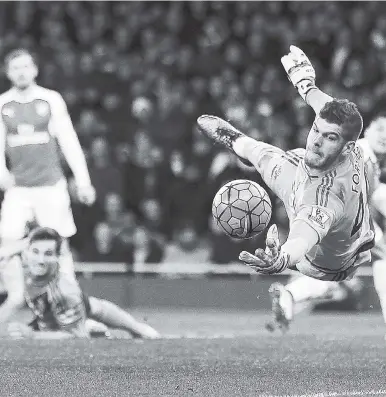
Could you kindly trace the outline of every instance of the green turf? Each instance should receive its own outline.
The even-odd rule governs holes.
[[[190,310],[159,312],[145,311],[133,313],[141,318],[142,312],[150,323],[158,328],[170,338],[156,341],[116,340],[68,341],[56,342],[0,340],[0,396],[37,396],[41,397],[70,396],[214,396],[311,395],[336,392],[336,396],[371,395],[371,390],[386,390],[386,343],[383,338],[386,329],[379,314],[326,314],[300,317],[286,336],[267,334],[263,328],[268,315],[252,312],[227,312]]]

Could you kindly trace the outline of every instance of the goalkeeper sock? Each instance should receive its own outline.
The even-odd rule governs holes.
[[[378,295],[385,324],[386,322],[386,261],[379,260],[374,262],[373,267],[373,273],[374,285]]]
[[[340,287],[339,283],[331,281],[324,281],[316,279],[311,278],[306,276],[300,276],[285,286],[285,289],[290,292],[294,300],[294,303],[298,303],[308,301],[318,301],[322,300],[335,299],[339,300],[339,295],[346,294],[346,291]]]
[[[90,306],[91,310],[90,317],[95,320],[99,321],[112,328],[125,330],[131,333],[133,336],[149,338],[154,338],[159,337],[159,333],[150,326],[137,320],[127,312],[115,304],[109,301],[92,297],[90,297]]]
[[[247,160],[248,158],[248,150],[252,145],[252,148],[255,144],[256,140],[252,138],[246,136],[242,136],[238,138],[232,143],[232,147],[235,153],[240,157]]]

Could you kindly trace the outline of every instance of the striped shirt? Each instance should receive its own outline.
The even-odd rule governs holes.
[[[61,330],[68,331],[86,318],[86,312],[84,303],[83,294],[76,280],[72,277],[70,277],[63,273],[59,273],[58,276],[47,284],[42,286],[37,286],[32,283],[27,273],[25,271],[25,299],[29,307],[36,316],[40,330]]]

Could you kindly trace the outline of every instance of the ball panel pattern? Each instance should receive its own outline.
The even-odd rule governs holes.
[[[255,182],[247,180],[234,180],[221,187],[213,199],[212,210],[213,215],[217,223],[224,232],[226,234],[233,238],[242,239],[254,237],[262,232],[268,225],[270,221],[272,213],[272,207],[270,199],[266,191],[260,185]]]

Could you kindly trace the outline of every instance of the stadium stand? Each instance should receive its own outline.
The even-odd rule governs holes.
[[[348,9],[346,3],[260,2],[188,2],[2,2],[0,6],[0,53],[3,57],[10,49],[21,46],[31,49],[39,56],[40,84],[60,91],[64,95],[88,159],[93,181],[98,193],[98,201],[92,209],[85,209],[74,200],[73,205],[79,234],[71,241],[80,261],[108,262],[155,263],[179,263],[183,257],[186,263],[212,262],[224,264],[232,262],[241,249],[259,245],[260,241],[236,243],[213,231],[210,216],[211,199],[219,186],[233,178],[259,179],[231,157],[211,147],[195,130],[195,118],[202,113],[212,113],[228,119],[252,136],[288,149],[303,145],[313,114],[296,96],[281,69],[280,58],[290,43],[297,43],[312,59],[317,71],[319,86],[338,96],[346,97],[358,103],[366,121],[386,104],[385,68],[386,24],[381,12],[386,6],[380,2],[352,3]],[[274,211],[274,221],[279,223],[285,236],[286,218],[278,206]],[[9,88],[3,75],[0,80],[0,91]],[[366,46],[366,57],[361,56]]]

